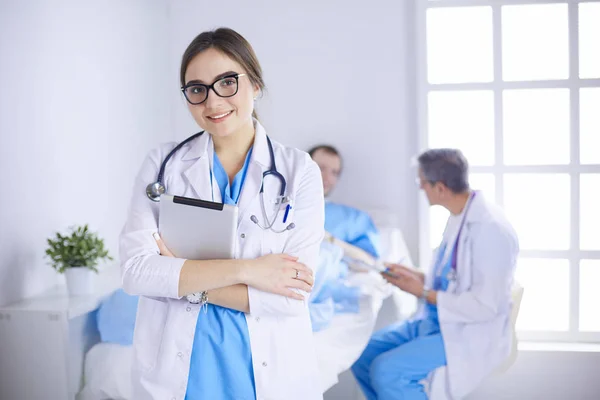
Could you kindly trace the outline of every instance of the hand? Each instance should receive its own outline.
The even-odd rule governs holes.
[[[159,234],[159,233],[156,232],[152,234],[158,246],[160,251],[160,255],[170,257],[174,257],[174,255],[166,246],[162,240]]]
[[[297,262],[298,258],[284,254],[269,254],[253,260],[248,260],[242,272],[242,281],[246,284],[260,290],[300,300],[304,300],[303,296],[293,291],[292,288],[299,289],[306,292],[310,292],[314,283],[313,273],[312,270],[302,263]]]
[[[423,284],[425,280],[424,274],[409,267],[400,264],[384,263],[391,275],[393,275],[400,277],[410,278],[409,277],[419,280]]]
[[[420,297],[423,293],[424,287],[424,283],[419,279],[419,275],[410,270],[406,271],[406,267],[402,268],[397,268],[400,266],[390,266],[387,271],[382,273],[383,278],[387,281],[400,289],[417,297]]]

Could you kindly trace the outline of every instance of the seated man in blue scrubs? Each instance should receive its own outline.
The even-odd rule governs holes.
[[[518,237],[501,209],[485,199],[483,193],[470,189],[468,163],[461,152],[455,149],[430,149],[418,156],[420,189],[424,191],[430,204],[443,206],[450,214],[443,236],[428,274],[402,265],[388,264],[388,270],[382,274],[388,282],[421,300],[423,306],[414,318],[391,325],[375,333],[360,357],[351,368],[367,400],[421,400],[442,398],[457,399],[465,397],[508,357],[512,344],[512,329],[510,321],[513,276],[519,252]],[[428,393],[421,383],[442,365],[447,367],[439,374],[441,385],[430,385],[438,390]]]
[[[371,218],[367,213],[351,207],[329,201],[328,197],[335,187],[342,171],[342,158],[338,150],[329,145],[319,145],[309,151],[310,156],[318,165],[321,171],[325,198],[325,231],[335,238],[364,251],[376,259],[380,256],[379,234]]]

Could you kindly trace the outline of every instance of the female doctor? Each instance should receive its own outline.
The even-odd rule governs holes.
[[[164,145],[149,153],[137,177],[128,218],[120,238],[124,290],[140,297],[134,335],[134,398],[139,399],[222,399],[309,400],[322,398],[317,372],[307,300],[313,281],[313,273],[324,232],[324,199],[319,168],[306,153],[271,141],[261,124],[254,117],[254,101],[264,86],[261,68],[250,43],[233,30],[221,28],[199,34],[191,43],[183,55],[180,75],[182,90],[194,119],[205,132],[176,151],[166,166],[163,181],[169,194],[237,205],[239,209],[238,232],[235,260],[189,260],[173,257],[157,235],[159,208],[146,192],[148,184],[156,181],[159,168],[175,144]],[[277,196],[285,191],[285,200]]]
[[[451,213],[440,245],[428,276],[401,265],[389,265],[384,277],[395,286],[423,300],[424,306],[416,319],[390,326],[374,334],[362,355],[351,369],[367,398],[383,400],[400,399],[411,400],[428,398],[421,383],[438,367],[446,366],[445,370],[436,373],[429,391],[432,399],[461,399],[477,387],[485,377],[507,358],[511,349],[512,335],[509,318],[511,309],[511,289],[518,252],[518,239],[511,225],[500,210],[486,201],[482,193],[469,190],[467,162],[460,151],[451,149],[432,149],[419,156],[419,182],[431,205],[441,205]]]

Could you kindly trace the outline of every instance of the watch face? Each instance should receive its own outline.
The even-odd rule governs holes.
[[[201,298],[201,293],[193,293],[186,296],[186,297],[190,303],[192,303],[196,304],[200,302]]]

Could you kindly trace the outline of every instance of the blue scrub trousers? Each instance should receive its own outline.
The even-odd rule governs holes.
[[[442,366],[446,365],[445,351],[441,333],[437,321],[428,318],[411,322],[404,322],[387,327],[375,333],[359,359],[351,368],[363,392],[368,400],[415,400],[428,399],[423,387],[419,382],[427,377],[429,373]]]

